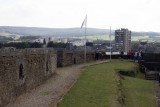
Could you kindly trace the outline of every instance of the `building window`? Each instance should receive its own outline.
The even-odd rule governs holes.
[[[24,65],[20,64],[19,69],[19,79],[23,79],[24,77],[24,73],[23,66]]]

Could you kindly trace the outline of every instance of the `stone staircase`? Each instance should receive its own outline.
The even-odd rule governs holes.
[[[145,74],[145,79],[148,80],[157,80],[158,78],[158,71],[146,71]]]

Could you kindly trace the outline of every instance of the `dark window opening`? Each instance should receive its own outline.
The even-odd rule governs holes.
[[[74,58],[74,64],[76,64],[76,58]]]
[[[50,71],[49,70],[48,65],[48,60],[46,63],[46,72]]]
[[[24,65],[20,64],[19,69],[19,79],[23,79],[24,77],[23,66]]]

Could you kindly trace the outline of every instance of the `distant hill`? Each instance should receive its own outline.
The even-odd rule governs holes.
[[[132,36],[147,36],[151,37],[156,36],[160,36],[160,33],[158,32],[132,32]]]
[[[46,28],[30,27],[16,27],[4,26],[0,26],[0,32],[4,32],[14,34],[26,36],[48,36],[63,37],[79,36],[83,36],[84,34],[84,29],[78,28]],[[88,28],[87,31],[87,35],[104,35],[109,33],[109,30],[103,29]]]
[[[84,29],[78,28],[47,28],[31,27],[22,27],[6,26],[0,26],[0,33],[4,33],[5,31],[5,33],[14,34],[25,36],[44,36],[48,37],[46,36],[61,37],[65,37],[80,36],[84,36]],[[87,28],[87,35],[91,36],[98,35],[108,35],[109,33],[109,29],[101,29],[91,28]],[[160,36],[160,33],[156,32],[132,32],[132,36],[147,36],[151,37],[156,36]],[[114,34],[114,29],[112,32],[113,36]]]

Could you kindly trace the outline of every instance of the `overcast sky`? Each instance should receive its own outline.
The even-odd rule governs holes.
[[[86,14],[87,14],[88,18],[88,27],[99,28],[109,29],[109,26],[112,26],[113,29],[117,29],[123,27],[123,28],[127,28],[134,31],[156,31],[160,32],[160,0],[0,0],[0,26],[20,26],[39,27],[62,28],[80,27],[84,19]]]

